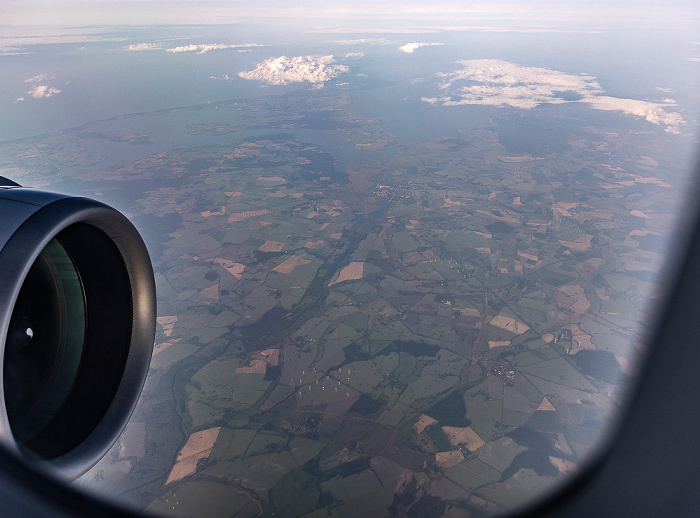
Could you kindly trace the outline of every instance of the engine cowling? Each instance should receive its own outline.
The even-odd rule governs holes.
[[[153,348],[156,310],[154,277],[151,262],[142,239],[128,219],[115,209],[91,199],[24,188],[0,176],[0,341],[2,363],[0,367],[0,440],[9,450],[65,479],[77,478],[100,460],[119,437],[132,413],[144,384]]]

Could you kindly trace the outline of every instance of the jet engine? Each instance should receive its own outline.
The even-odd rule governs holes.
[[[139,397],[146,377],[154,343],[156,309],[154,276],[150,259],[143,241],[134,226],[117,210],[94,200],[22,187],[0,176],[0,442],[6,449],[64,479],[76,479],[104,456],[126,426]]]

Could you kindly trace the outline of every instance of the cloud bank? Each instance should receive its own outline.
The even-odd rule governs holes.
[[[209,76],[209,79],[215,80],[228,81],[232,81],[235,79],[228,74],[223,74],[225,75],[213,76]]]
[[[62,90],[45,84],[36,84],[25,92],[34,99],[41,99],[51,97],[62,92]],[[49,78],[46,74],[41,73],[24,80],[25,83],[41,83],[54,78],[53,77]],[[17,103],[25,101],[25,97],[19,97],[13,102]]]
[[[502,60],[490,59],[459,61],[462,68],[453,72],[438,74],[444,79],[439,88],[445,92],[441,97],[425,98],[421,100],[432,104],[447,106],[472,105],[510,106],[523,109],[530,109],[544,103],[559,104],[574,102],[586,103],[593,109],[609,111],[619,111],[626,114],[644,118],[651,123],[664,126],[666,131],[672,133],[680,133],[680,126],[685,122],[679,113],[668,110],[677,106],[673,99],[665,99],[661,102],[653,102],[607,96],[595,77],[587,74],[571,74],[546,68],[522,66]]]
[[[131,44],[123,48],[126,50],[133,51],[156,50],[162,48],[158,44],[150,43],[138,43],[136,44]]]
[[[255,70],[239,72],[238,76],[244,79],[261,81],[269,84],[282,85],[299,82],[308,82],[316,86],[321,86],[326,82],[349,70],[347,66],[336,64],[331,54],[326,56],[298,56],[289,58],[285,56],[270,58],[256,65]]]
[[[38,82],[36,83],[41,82],[46,80],[49,79],[46,75],[46,74],[41,73],[29,78],[24,81],[25,83]]]
[[[14,47],[10,46],[4,47],[0,46],[0,56],[21,55],[31,54],[31,52],[25,51],[25,49],[21,47]]]
[[[412,53],[416,50],[423,47],[430,46],[441,46],[445,44],[441,43],[437,43],[415,42],[411,42],[399,47],[399,50],[406,53]]]
[[[265,45],[251,43],[247,44],[236,44],[232,45],[226,44],[192,44],[165,49],[167,52],[176,53],[191,52],[195,52],[198,54],[203,54],[213,50],[232,49],[236,49],[240,51],[244,51],[254,47],[260,47]]]
[[[361,38],[357,39],[351,39],[337,40],[332,43],[347,45],[372,44],[376,44],[385,45],[392,44],[392,41],[385,38]]]
[[[31,95],[33,98],[38,99],[51,97],[56,94],[61,93],[61,90],[47,85],[37,85],[27,91],[27,94]]]
[[[599,34],[607,32],[601,29],[576,29],[564,27],[550,26],[504,26],[482,25],[438,25],[430,27],[436,32],[447,31],[470,32],[520,33],[541,34],[555,33],[574,34]]]

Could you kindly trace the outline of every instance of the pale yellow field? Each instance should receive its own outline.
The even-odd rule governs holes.
[[[219,215],[225,215],[226,213],[225,207],[222,206],[221,210],[219,211],[206,211],[200,212],[201,216],[206,218],[207,217]]]
[[[217,427],[193,433],[189,438],[187,442],[180,452],[168,478],[166,484],[182,479],[191,474],[195,473],[198,461],[208,457],[222,427]]]
[[[438,422],[434,419],[424,414],[419,417],[419,419],[413,426],[417,433],[419,434],[423,432],[425,428]]]
[[[575,251],[582,252],[590,248],[591,244],[591,240],[594,236],[587,234],[585,234],[572,241],[562,240],[559,241],[562,245]]]
[[[217,300],[219,299],[219,284],[215,284],[212,286],[201,290],[201,295],[205,298]]]
[[[446,426],[441,428],[447,436],[451,444],[456,447],[464,443],[468,449],[473,452],[485,444],[485,441],[470,427],[448,427]]]
[[[545,397],[537,409],[537,411],[556,411],[556,410],[549,400]]]
[[[639,210],[631,210],[630,213],[631,216],[640,217],[645,219],[649,219],[651,217]]]
[[[565,474],[570,474],[576,472],[578,468],[576,464],[570,461],[555,457],[550,456],[549,461],[558,469],[560,473]]]
[[[497,315],[491,319],[488,323],[493,326],[500,328],[519,335],[526,332],[531,328],[523,323],[518,321],[512,317],[508,317],[504,315]]]
[[[254,356],[255,359],[259,359],[272,366],[275,366],[279,364],[279,356],[280,350],[271,348],[260,352]]]
[[[624,373],[629,376],[634,376],[637,372],[637,365],[629,360],[628,358],[622,356],[616,355],[615,357]]]
[[[464,460],[464,456],[460,450],[454,450],[456,451],[444,452],[440,452],[435,454],[435,460],[438,465],[443,468],[448,468],[460,463]]]
[[[569,309],[576,314],[581,314],[586,312],[590,307],[590,303],[587,298],[583,287],[577,284],[561,286],[556,292],[557,303],[560,307]]]
[[[268,240],[258,249],[263,252],[278,252],[284,249],[284,243],[277,242],[275,241]]]
[[[535,261],[535,262],[539,261],[539,259],[536,255],[530,254],[524,252],[518,251],[517,254],[525,259]]]
[[[342,269],[337,279],[329,284],[329,286],[342,282],[350,280],[362,279],[364,268],[364,262],[351,262],[350,264]]]
[[[572,347],[568,354],[575,354],[579,351],[584,349],[595,350],[596,346],[592,343],[590,335],[586,334],[581,330],[579,326],[575,324],[571,324],[570,326],[572,333]]]
[[[275,272],[287,274],[292,272],[294,268],[301,265],[310,263],[310,261],[303,258],[297,255],[294,255],[272,269]]]
[[[241,221],[248,218],[262,215],[270,213],[270,211],[266,209],[261,209],[263,210],[248,211],[237,213],[231,214],[228,219],[228,223],[236,222]]]
[[[157,323],[163,327],[163,334],[169,337],[173,330],[174,326],[178,319],[178,316],[161,316],[156,319]]]
[[[237,279],[241,279],[243,271],[245,270],[245,265],[243,264],[220,258],[216,258],[211,261],[215,264],[221,266]]]
[[[252,373],[263,374],[266,372],[267,364],[264,360],[252,359],[254,360],[250,360],[250,365],[248,366],[240,367],[236,368],[236,373]]]
[[[326,242],[322,239],[319,239],[315,241],[308,241],[304,246],[305,248],[316,249],[320,248]]]

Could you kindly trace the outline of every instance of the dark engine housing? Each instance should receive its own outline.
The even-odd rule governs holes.
[[[119,437],[132,413],[144,384],[153,348],[156,310],[154,277],[150,259],[142,239],[128,219],[111,207],[90,199],[23,188],[0,176],[0,342],[2,363],[0,367],[0,440],[5,447],[31,462],[37,462],[59,477],[69,479],[77,478],[100,460]]]

